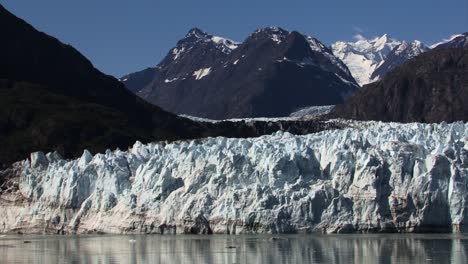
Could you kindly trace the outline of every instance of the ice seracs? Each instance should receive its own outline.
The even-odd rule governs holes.
[[[465,231],[468,226],[467,194],[468,182],[468,124],[461,123],[421,124],[416,123],[408,124],[341,121],[350,126],[345,129],[333,130],[302,136],[280,133],[251,139],[217,138],[169,143],[142,144],[138,142],[128,151],[111,151],[93,156],[86,152],[78,160],[46,160],[48,155],[34,153],[31,159],[15,164],[18,174],[16,191],[1,194],[0,201],[2,232],[56,232],[72,233],[97,232],[120,233],[218,233],[239,234],[243,233],[352,232],[380,232]]]

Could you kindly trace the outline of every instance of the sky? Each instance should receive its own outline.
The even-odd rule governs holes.
[[[349,0],[345,1],[327,0],[316,1],[310,0],[240,0],[231,1],[211,0],[180,0],[176,1],[148,0],[83,0],[75,1],[53,0],[0,0],[9,11],[28,22],[41,31],[45,32],[76,48],[93,62],[96,67],[105,73],[120,77],[128,73],[138,71],[158,64],[169,51],[192,27],[198,27],[211,34],[225,37],[241,42],[256,29],[269,26],[278,26],[290,30],[296,30],[315,37],[328,46],[339,40],[352,41],[357,34],[370,38],[387,33],[392,37],[402,40],[419,40],[429,45],[437,42],[454,34],[468,31],[468,0]]]

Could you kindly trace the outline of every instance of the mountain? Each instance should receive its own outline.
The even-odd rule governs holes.
[[[163,61],[156,67],[146,69],[142,71],[126,75],[120,79],[128,89],[135,93],[139,92],[153,81],[159,77],[162,78],[164,74],[167,78],[161,79],[163,83],[170,83],[176,81],[177,76],[184,76],[180,73],[192,73],[199,69],[205,68],[226,57],[231,51],[237,47],[237,43],[227,39],[215,36],[209,35],[197,28],[194,28],[181,40],[177,43],[176,47],[172,49]],[[172,75],[172,78],[167,77]]]
[[[381,79],[385,74],[409,59],[429,50],[426,46],[419,41],[408,42],[400,41],[390,37],[386,33],[383,36],[369,40],[359,35],[356,42],[344,42],[340,41],[333,44],[331,48],[335,56],[342,60],[348,67],[355,79],[361,86]]]
[[[435,44],[430,47],[439,49],[444,48],[459,48],[468,46],[468,32],[464,33],[451,36],[450,38],[441,42]]]
[[[279,130],[300,134],[305,134],[338,127],[332,123],[313,120],[252,120],[232,122],[205,123],[197,122],[171,114],[146,102],[128,90],[118,80],[95,69],[91,63],[75,49],[52,37],[38,31],[24,21],[16,17],[0,5],[0,33],[3,37],[0,45],[0,170],[14,162],[25,158],[32,152],[40,150],[48,152],[56,151],[66,158],[77,157],[85,148],[95,153],[117,148],[126,149],[136,141],[147,142],[161,140],[173,140],[189,138],[200,138],[212,136],[245,137],[253,137],[272,133]],[[219,45],[224,45],[224,40],[216,39]],[[0,172],[0,186],[4,180]]]
[[[383,78],[387,73],[401,65],[408,60],[430,50],[429,48],[419,41],[415,40],[417,41],[409,42],[404,41],[391,50],[387,55],[385,60],[381,62],[371,75],[371,80],[379,80]]]
[[[468,47],[462,48],[450,48],[446,49],[438,48],[432,50],[410,60],[388,74],[380,81],[365,86],[352,96],[344,104],[336,106],[330,116],[363,120],[372,120],[402,122],[452,122],[460,120],[468,121],[468,105],[465,101],[468,95]]]
[[[163,139],[178,139],[200,134],[203,130],[199,124],[173,115],[147,103],[130,92],[116,79],[100,72],[83,56],[74,48],[38,31],[24,21],[16,17],[0,5],[0,33],[3,37],[0,44],[0,164],[4,165],[25,158],[31,151],[42,150],[57,150],[67,157],[78,155],[85,147],[97,152],[110,148],[126,148],[137,140],[148,141]]]
[[[346,66],[324,45],[316,39],[295,31],[290,32],[275,26],[254,31],[242,44],[225,38],[213,36],[197,28],[193,29],[177,44],[154,70],[147,69],[145,73],[140,72],[122,77],[122,82],[144,99],[173,113],[216,119],[247,117],[265,117],[286,116],[298,109],[313,105],[327,105],[340,103],[347,96],[354,92],[358,86]],[[135,87],[135,83],[143,84],[139,87]],[[152,70],[153,78],[149,76]]]

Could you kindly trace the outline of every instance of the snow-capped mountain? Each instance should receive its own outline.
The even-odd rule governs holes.
[[[215,64],[216,61],[221,61],[236,48],[239,44],[231,40],[217,36],[211,35],[197,28],[193,28],[188,32],[184,38],[180,40],[157,67],[145,69],[145,70],[129,74],[120,79],[128,89],[136,93],[140,92],[144,88],[160,76],[163,83],[171,83],[187,77],[186,75],[190,73],[195,74],[195,78],[202,79],[208,72],[208,66]],[[197,74],[201,69],[205,69],[204,74]]]
[[[465,32],[465,33],[453,35],[448,39],[442,41],[431,46],[431,48],[438,48],[436,49],[445,48],[457,48],[464,47],[468,46],[468,32]]]
[[[409,43],[404,41],[400,41],[390,37],[386,33],[383,36],[372,39],[367,39],[359,35],[357,41],[353,42],[345,42],[341,41],[337,42],[332,45],[332,50],[335,56],[342,60],[348,67],[355,79],[361,86],[380,79],[389,71],[398,66],[407,60],[416,56],[429,49],[419,41],[414,41]]]
[[[130,89],[148,101],[174,113],[216,119],[247,117],[261,117],[286,116],[298,109],[313,105],[329,105],[339,103],[359,87],[344,63],[334,56],[330,49],[313,37],[307,36],[295,31],[291,32],[277,27],[269,27],[255,31],[241,44],[225,38],[213,36],[199,29],[192,29],[167,55],[157,67],[123,77],[121,81]]]
[[[387,54],[386,59],[375,69],[370,78],[373,81],[381,80],[387,73],[411,59],[421,54],[430,50],[428,47],[421,42],[416,40],[417,41],[409,42],[404,41]]]

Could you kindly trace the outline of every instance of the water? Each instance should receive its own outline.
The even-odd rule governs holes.
[[[144,235],[112,236],[108,235],[98,236],[6,236],[0,237],[0,263],[148,263],[288,263],[453,263],[468,263],[468,234],[422,234],[404,235],[400,234],[346,235],[317,235],[282,235],[274,236],[264,235],[226,236],[222,235],[204,236],[176,236]]]

